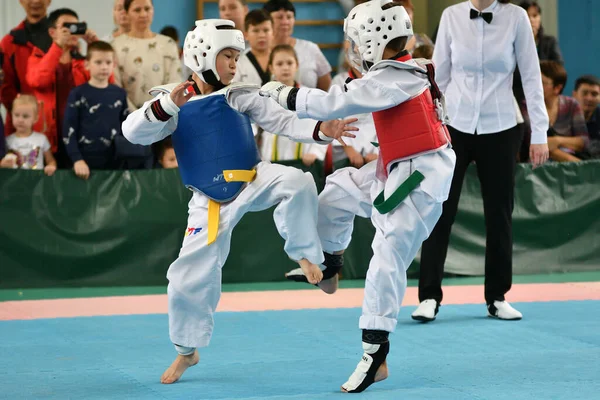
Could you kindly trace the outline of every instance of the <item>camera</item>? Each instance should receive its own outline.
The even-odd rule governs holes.
[[[82,35],[86,33],[87,29],[87,23],[85,22],[79,22],[77,23],[64,23],[63,26],[64,27],[68,29],[72,35]]]

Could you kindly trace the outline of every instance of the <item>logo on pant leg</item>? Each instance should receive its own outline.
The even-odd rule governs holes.
[[[185,236],[185,237],[192,236],[193,236],[199,233],[202,229],[203,228],[199,228],[189,227],[186,229]]]

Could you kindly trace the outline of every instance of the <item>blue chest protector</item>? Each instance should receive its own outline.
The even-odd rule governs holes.
[[[259,151],[254,138],[249,117],[232,108],[227,102],[224,95],[212,95],[202,99],[188,102],[180,108],[177,128],[172,135],[172,140],[177,159],[182,180],[186,187],[199,191],[217,202],[224,202],[234,199],[243,188],[244,182],[225,182],[223,170],[251,170],[261,161]]]

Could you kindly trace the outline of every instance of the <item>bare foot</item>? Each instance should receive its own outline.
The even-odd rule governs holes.
[[[298,262],[303,272],[307,279],[310,284],[315,284],[320,283],[323,277],[323,274],[320,268],[306,259],[302,259],[298,261]]]
[[[378,369],[374,378],[374,383],[379,382],[386,379],[389,376],[387,364],[387,360],[382,363],[382,364]],[[345,393],[348,393],[348,391],[342,387],[341,386],[341,391]]]
[[[318,282],[318,287],[324,292],[328,294],[332,294],[336,292],[338,288],[338,274],[336,274],[333,278],[322,280],[319,284]]]
[[[161,378],[161,383],[166,384],[170,384],[174,383],[179,380],[183,373],[190,367],[196,365],[199,361],[199,354],[197,350],[193,354],[187,355],[178,355],[174,362],[171,365],[163,374]]]

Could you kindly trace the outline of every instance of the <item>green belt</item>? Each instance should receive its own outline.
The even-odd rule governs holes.
[[[396,208],[425,178],[417,169],[400,185],[388,199],[385,199],[383,189],[374,201],[373,205],[378,210],[380,214],[384,214],[388,213]]]

